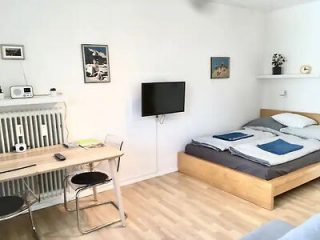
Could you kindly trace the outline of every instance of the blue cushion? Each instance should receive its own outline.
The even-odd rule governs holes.
[[[290,231],[281,238],[278,240],[319,240],[320,238],[320,214],[317,214],[312,217],[302,224],[295,228]]]
[[[233,132],[231,133],[219,135],[214,135],[213,138],[216,138],[227,141],[235,141],[251,137],[254,135],[250,135],[240,132]]]
[[[241,240],[277,240],[284,235],[289,231],[294,228],[294,226],[280,220],[274,220],[263,225],[257,229],[245,236],[246,237],[241,238]]]
[[[279,155],[283,155],[288,153],[302,149],[303,147],[302,145],[298,145],[289,143],[281,139],[279,139],[265,144],[257,145],[257,147],[265,151],[275,154]]]

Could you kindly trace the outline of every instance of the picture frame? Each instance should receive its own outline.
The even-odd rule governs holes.
[[[84,81],[86,83],[108,83],[111,81],[110,74],[109,50],[108,45],[88,44],[81,44],[82,54],[83,67]]]
[[[230,57],[211,57],[211,65],[210,78],[213,79],[225,79],[230,78]]]
[[[1,44],[1,58],[5,60],[23,60],[25,59],[24,46],[25,45],[7,44]]]

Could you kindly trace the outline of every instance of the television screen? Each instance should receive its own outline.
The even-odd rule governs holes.
[[[185,98],[185,82],[155,82],[153,83],[142,83],[142,117],[147,116],[167,114],[169,113],[184,112]]]

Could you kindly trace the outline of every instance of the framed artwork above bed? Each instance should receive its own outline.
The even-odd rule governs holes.
[[[211,57],[211,70],[210,75],[211,79],[223,79],[230,78],[230,57]]]

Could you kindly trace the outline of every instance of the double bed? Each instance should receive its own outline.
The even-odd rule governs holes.
[[[216,187],[264,208],[272,210],[274,207],[274,198],[279,195],[301,185],[317,178],[320,176],[320,150],[283,164],[272,166],[267,166],[233,155],[227,151],[216,151],[203,146],[192,144],[188,144],[184,152],[178,153],[178,168],[180,172],[204,181]],[[261,109],[260,113],[261,117],[269,117],[286,111],[273,110],[269,109]],[[320,123],[320,114],[293,112],[313,119]]]

